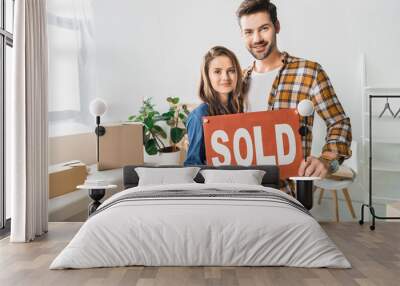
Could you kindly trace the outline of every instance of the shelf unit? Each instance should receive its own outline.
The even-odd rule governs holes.
[[[364,158],[368,158],[368,162],[364,161],[367,168],[366,173],[368,176],[368,203],[363,204],[361,208],[361,217],[360,224],[364,223],[364,208],[367,207],[370,211],[372,218],[371,230],[375,230],[375,219],[400,219],[400,217],[394,217],[380,216],[376,214],[373,204],[377,202],[395,202],[399,200],[396,194],[400,195],[400,189],[394,183],[390,187],[390,183],[395,181],[399,182],[398,177],[400,174],[400,117],[393,118],[390,114],[386,113],[380,119],[379,115],[381,110],[376,111],[373,105],[379,102],[383,107],[387,100],[397,100],[396,105],[391,106],[394,113],[400,108],[400,86],[398,87],[366,87],[363,89],[362,116],[362,143]],[[381,184],[376,188],[377,181],[381,180]]]

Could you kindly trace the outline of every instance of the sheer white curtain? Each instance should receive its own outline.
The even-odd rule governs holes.
[[[15,3],[15,22],[14,54],[13,91],[9,99],[11,108],[7,111],[6,120],[10,123],[7,133],[9,146],[7,145],[10,180],[12,210],[11,211],[11,233],[10,242],[26,242],[30,241],[46,232],[48,228],[48,214],[47,210],[48,190],[47,122],[48,67],[46,4],[46,0],[20,0]]]
[[[92,99],[96,97],[96,61],[94,33],[94,21],[92,5],[93,0],[47,0],[48,30],[49,54],[49,90],[50,136],[59,135],[80,126],[82,128],[89,124],[91,132],[93,120],[88,111],[89,103]],[[76,130],[77,132],[86,130]]]

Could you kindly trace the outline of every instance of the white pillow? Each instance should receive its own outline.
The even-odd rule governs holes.
[[[195,183],[194,179],[201,168],[197,167],[193,167],[173,168],[156,168],[136,167],[135,170],[139,177],[138,187],[139,186],[157,185],[174,184]]]
[[[242,184],[257,185],[261,185],[264,176],[266,172],[262,170],[223,170],[207,169],[200,172],[204,178],[206,183],[233,183]]]

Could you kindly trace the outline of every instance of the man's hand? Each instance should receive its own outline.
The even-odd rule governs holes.
[[[328,174],[328,165],[319,159],[313,156],[309,156],[306,161],[302,160],[302,162],[299,168],[298,174],[299,176],[316,177],[325,178]]]

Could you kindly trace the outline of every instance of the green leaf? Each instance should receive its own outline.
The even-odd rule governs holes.
[[[166,120],[170,120],[170,118],[174,116],[175,112],[170,110],[170,111],[167,112],[162,114],[162,115],[165,121]]]
[[[165,139],[167,138],[167,134],[166,133],[160,126],[156,125],[154,125],[153,128],[153,132],[159,135],[163,138]]]
[[[185,129],[180,128],[178,127],[174,127],[173,129],[172,127],[170,133],[172,142],[175,144],[179,143],[182,139],[185,134]]]
[[[175,105],[179,103],[179,97],[169,97],[167,98],[167,102],[168,102]]]
[[[154,124],[154,122],[152,118],[150,117],[148,117],[144,119],[144,123],[149,130],[151,130],[153,128]]]
[[[152,155],[158,154],[156,153],[158,152],[156,144],[155,139],[151,139],[147,141],[145,145],[145,149],[147,153],[147,154]]]
[[[181,120],[185,120],[186,119],[186,115],[183,113],[179,113],[179,115],[178,115]]]

